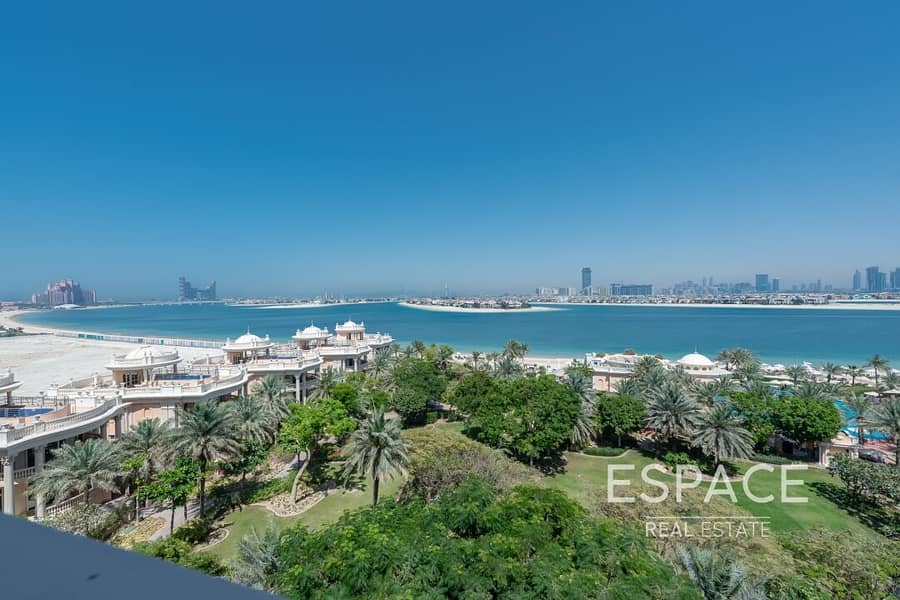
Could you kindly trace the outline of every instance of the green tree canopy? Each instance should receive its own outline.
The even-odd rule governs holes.
[[[606,437],[615,438],[617,446],[622,446],[622,437],[638,430],[643,426],[645,415],[645,404],[639,399],[629,395],[615,394],[604,394],[599,396],[596,406],[597,413],[596,418],[599,431]]]
[[[495,381],[492,393],[481,402],[475,411],[470,414],[466,430],[470,436],[493,447],[510,449],[518,456],[532,461],[559,450],[569,441],[571,432],[581,409],[581,400],[578,394],[566,385],[558,383],[552,375]]]
[[[686,579],[676,575],[670,565],[650,552],[643,535],[609,521],[592,519],[562,492],[532,487],[515,488],[509,496],[499,499],[490,487],[473,479],[432,504],[417,499],[401,505],[386,501],[377,507],[344,514],[337,523],[312,531],[298,526],[281,536],[278,573],[270,579],[270,589],[290,598],[536,598],[551,600],[577,598],[695,599],[700,597]]]
[[[776,429],[786,436],[801,443],[813,443],[833,438],[840,429],[843,421],[840,411],[831,400],[797,397],[785,397],[773,402],[773,417]]]
[[[427,410],[428,402],[440,400],[447,386],[447,381],[433,361],[419,358],[404,358],[394,367],[392,375],[394,390],[394,407],[403,419],[404,423],[408,425],[424,423]]]
[[[292,404],[290,408],[291,414],[283,424],[278,437],[278,445],[297,456],[298,469],[291,489],[291,499],[296,502],[297,493],[302,476],[309,464],[317,447],[325,440],[331,438],[339,438],[354,429],[355,423],[342,403],[338,399],[327,397],[312,403],[302,405]]]

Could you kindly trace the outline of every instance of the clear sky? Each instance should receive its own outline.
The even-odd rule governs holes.
[[[2,213],[0,297],[17,298],[64,276],[74,277],[106,298],[173,297],[179,273],[199,284],[216,278],[221,295],[435,292],[446,284],[458,292],[526,291],[540,285],[577,285],[581,266],[593,266],[595,285],[617,280],[663,284],[712,275],[718,280],[750,281],[756,272],[768,272],[786,282],[821,279],[846,286],[854,268],[900,266],[900,2],[491,2],[14,2],[0,8],[0,207]]]

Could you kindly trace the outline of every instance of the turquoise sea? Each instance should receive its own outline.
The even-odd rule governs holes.
[[[331,328],[349,318],[365,322],[368,331],[391,333],[401,344],[418,338],[428,343],[446,343],[461,351],[497,351],[511,337],[527,343],[533,355],[571,357],[593,351],[614,352],[628,348],[674,358],[695,350],[712,356],[725,347],[741,346],[751,349],[765,362],[795,363],[806,360],[816,363],[828,360],[844,364],[860,364],[877,352],[900,366],[900,311],[752,308],[604,306],[561,306],[554,311],[493,314],[436,312],[407,307],[394,303],[370,303],[306,308],[264,308],[218,304],[128,306],[104,309],[44,311],[20,316],[23,322],[82,331],[220,340],[246,332],[248,327],[255,333],[286,341],[296,330],[312,323]]]

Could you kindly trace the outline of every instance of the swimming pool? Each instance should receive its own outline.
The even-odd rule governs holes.
[[[44,414],[55,410],[52,407],[38,408],[14,407],[9,408],[0,408],[0,418],[13,418],[33,416]]]
[[[853,437],[857,436],[856,420],[857,416],[856,412],[841,400],[835,400],[835,404],[839,408],[846,423],[842,430],[849,435]],[[875,430],[864,429],[864,434],[866,439],[879,440],[887,440],[888,436],[882,432]]]

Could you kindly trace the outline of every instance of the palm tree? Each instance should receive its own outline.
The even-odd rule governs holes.
[[[596,414],[596,393],[593,389],[591,379],[580,372],[571,372],[566,376],[565,385],[580,398],[580,408],[570,435],[570,440],[573,446],[577,448],[582,446],[593,438],[595,431],[594,421]]]
[[[881,404],[870,411],[868,422],[874,427],[892,436],[895,444],[895,466],[900,467],[900,399],[894,398]]]
[[[254,526],[249,534],[243,537],[238,544],[236,561],[231,564],[232,572],[231,576],[234,581],[253,588],[272,592],[272,579],[279,569],[281,562],[278,556],[278,551],[281,537],[274,520],[270,519],[261,535]]]
[[[699,447],[704,454],[712,457],[717,469],[722,459],[737,458],[747,458],[751,455],[753,448],[753,438],[751,433],[743,427],[743,423],[728,404],[721,402],[717,402],[706,410],[699,418],[693,435],[692,446]]]
[[[656,431],[661,439],[667,443],[677,439],[684,439],[690,436],[698,423],[701,413],[700,404],[691,397],[686,394],[680,386],[673,382],[666,382],[662,387],[657,389],[650,395],[645,419],[648,427]]]
[[[344,379],[344,372],[336,368],[327,368],[322,370],[319,376],[319,391],[321,395],[329,396],[334,387]]]
[[[845,405],[853,411],[856,416],[855,418],[858,440],[860,445],[865,445],[865,440],[864,425],[872,405],[871,401],[867,396],[858,394],[853,394],[845,400]],[[850,424],[848,419],[848,425]]]
[[[238,438],[238,425],[235,421],[234,413],[226,403],[219,403],[214,400],[204,400],[199,402],[190,410],[179,410],[178,417],[179,426],[172,431],[171,438],[172,453],[179,456],[189,456],[199,463],[200,511],[201,517],[205,511],[205,488],[207,467],[211,463],[233,457],[240,451],[240,442]]]
[[[277,415],[281,419],[286,418],[290,412],[288,406],[288,397],[285,391],[284,378],[273,374],[269,374],[264,377],[255,384],[252,389],[252,394],[263,402],[267,410]]]
[[[52,457],[41,473],[36,474],[30,486],[31,493],[44,495],[50,502],[56,502],[64,499],[74,493],[83,493],[85,505],[89,503],[91,490],[97,489],[113,492],[118,489],[117,480],[126,474],[122,464],[123,456],[119,445],[104,439],[91,439],[64,445],[52,452]]]
[[[800,382],[809,378],[809,373],[804,365],[789,365],[784,370],[784,374],[791,380],[794,385],[796,385]]]
[[[866,366],[871,367],[874,371],[875,383],[875,387],[878,388],[879,382],[879,371],[888,369],[889,363],[888,359],[877,354],[876,354],[866,362]]]
[[[162,469],[167,451],[169,425],[154,418],[141,421],[129,432],[125,434],[119,443],[122,451],[136,462],[137,466],[136,473],[137,477],[134,493],[135,519],[140,521],[139,500],[139,491],[141,482],[149,482],[153,477],[154,473]]]
[[[482,353],[478,351],[472,351],[471,356],[470,369],[477,371],[479,368],[479,360],[481,359]]]
[[[758,398],[769,398],[772,394],[772,389],[768,382],[761,378],[757,378],[747,382],[744,386],[744,391]]]
[[[518,360],[524,359],[525,356],[528,350],[528,344],[512,339],[507,341],[504,347],[502,354]]]
[[[495,365],[494,369],[496,377],[503,379],[514,379],[521,376],[524,370],[523,366],[513,357],[504,353]]]
[[[737,361],[736,358],[736,349],[726,348],[720,351],[716,357],[716,361],[724,364],[726,370],[731,370],[733,365],[736,366]]]
[[[826,381],[830,384],[832,382],[832,378],[842,373],[843,369],[841,366],[831,362],[827,362],[822,365],[821,370],[825,373],[826,377]]]
[[[226,404],[231,411],[238,430],[239,438],[243,441],[248,441],[258,444],[263,444],[272,441],[280,418],[280,414],[266,406],[258,398],[242,396]]]
[[[765,581],[752,576],[743,564],[730,555],[694,546],[689,547],[677,546],[676,553],[689,578],[699,591],[705,600],[766,600]]]
[[[754,379],[759,378],[761,371],[758,363],[754,362],[748,362],[740,365],[734,372],[736,378],[741,382],[746,383]]]
[[[827,384],[808,380],[803,380],[793,389],[792,394],[797,397],[809,399],[822,400],[827,400],[835,395],[835,391],[832,386]]]
[[[378,499],[380,482],[385,478],[405,474],[409,459],[407,442],[403,438],[399,421],[386,418],[383,411],[379,409],[359,422],[359,428],[351,434],[348,442],[344,449],[344,453],[347,457],[344,467],[344,477],[348,478],[353,475],[371,476],[373,483],[373,492],[372,507],[376,506]]]
[[[690,387],[691,392],[695,399],[707,406],[712,405],[720,394],[718,387],[714,381],[708,382],[696,382]]]
[[[415,340],[410,343],[409,347],[410,353],[418,358],[422,358],[424,355],[426,350],[426,346],[424,342],[420,340]]]
[[[633,376],[620,381],[616,388],[616,393],[623,396],[630,396],[636,398],[643,398],[638,381]]]
[[[856,378],[864,375],[865,374],[864,370],[860,367],[856,365],[847,365],[846,370],[847,374],[851,376],[851,386],[856,386]]]
[[[891,370],[887,370],[885,374],[882,379],[882,383],[885,389],[889,390],[896,389],[900,386],[900,375],[895,371]]]
[[[378,380],[383,380],[389,373],[393,365],[394,359],[389,349],[381,349],[375,351],[369,362],[370,373]]]

